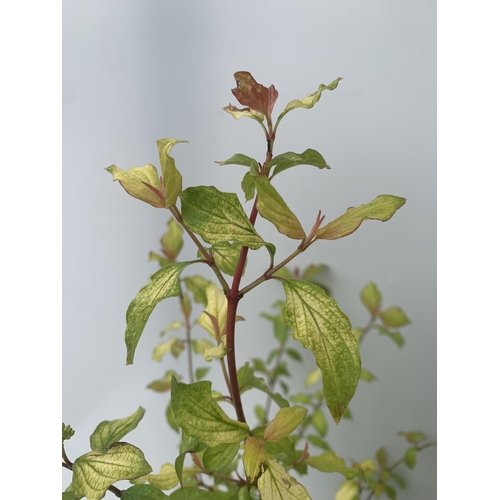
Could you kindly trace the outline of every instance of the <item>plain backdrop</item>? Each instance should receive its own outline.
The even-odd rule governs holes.
[[[360,460],[372,456],[383,444],[394,461],[407,449],[399,430],[420,430],[433,440],[436,436],[436,8],[432,0],[275,1],[224,1],[112,0],[65,1],[63,5],[63,419],[77,431],[66,447],[71,460],[89,451],[89,436],[100,421],[125,417],[143,405],[146,417],[126,439],[141,448],[155,471],[177,457],[177,437],[165,423],[166,396],[146,389],[146,385],[171,367],[186,375],[183,356],[177,362],[168,357],[160,364],[151,360],[152,349],[160,340],[159,331],[179,315],[176,299],[161,303],[150,317],[132,366],[125,366],[125,309],[158,266],[147,261],[150,250],[157,251],[169,214],[129,197],[104,169],[112,163],[123,169],[152,163],[158,166],[156,140],[167,136],[190,141],[172,150],[185,185],[213,185],[243,197],[239,186],[246,168],[214,164],[240,152],[264,161],[265,143],[261,129],[252,119],[235,120],[221,109],[230,102],[235,105],[233,72],[245,69],[266,86],[274,84],[280,95],[274,109],[279,112],[290,100],[303,97],[339,76],[344,78],[335,91],[326,93],[312,110],[293,110],[281,124],[274,154],[315,148],[325,157],[332,170],[300,166],[276,178],[276,186],[306,228],[310,228],[320,208],[328,221],[382,193],[406,197],[408,202],[389,223],[366,222],[352,236],[333,242],[318,242],[296,260],[297,266],[323,262],[332,268],[324,279],[354,326],[364,326],[369,318],[358,297],[366,282],[375,281],[384,296],[384,306],[401,305],[413,322],[402,330],[407,343],[402,351],[387,339],[371,333],[362,347],[363,365],[378,377],[371,385],[361,382],[351,404],[354,422],[332,423],[328,439],[339,456]],[[237,327],[237,363],[265,354],[274,341],[267,322],[256,313],[271,310],[271,304],[283,295],[279,283],[266,283],[242,301],[239,312],[247,319]],[[398,469],[409,487],[397,497],[403,500],[431,500],[436,498],[436,448],[419,453],[416,470]],[[311,470],[308,477],[298,477],[314,500],[330,500],[344,477]],[[277,261],[293,251],[297,243],[279,235],[271,224],[259,218],[257,228],[263,238],[278,245]],[[252,253],[244,284],[256,277],[268,265],[265,249]],[[305,366],[291,364],[295,390],[303,389],[303,377],[315,364],[308,352]],[[253,418],[251,408],[259,394],[247,393],[243,397],[251,423]],[[222,389],[222,378],[213,365],[214,387]],[[195,254],[194,246],[186,241],[184,253],[186,260]],[[70,472],[63,471],[63,487],[70,483]],[[203,268],[194,271],[210,276]]]

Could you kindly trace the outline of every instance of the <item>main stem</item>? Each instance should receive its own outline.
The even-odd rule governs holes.
[[[242,422],[246,422],[241,399],[237,375],[236,359],[235,354],[235,328],[237,308],[240,299],[239,288],[248,251],[248,247],[242,247],[238,262],[236,268],[231,288],[227,296],[228,306],[227,311],[226,334],[226,347],[229,352],[227,353],[228,370],[231,388],[231,393],[238,420]],[[250,221],[254,226],[257,215],[257,198],[256,196],[250,217]]]
[[[231,393],[238,420],[245,423],[246,421],[242,404],[237,374],[235,350],[235,326],[238,303],[242,296],[239,289],[247,256],[249,248],[244,246],[241,251],[233,279],[232,285],[230,290],[227,294],[228,305],[227,310],[226,335],[226,347],[229,352],[227,353],[228,370],[231,387]],[[272,124],[268,118],[269,130],[267,139],[267,147],[266,158],[264,166],[272,159],[272,150],[274,141],[270,139],[272,132]],[[258,214],[257,205],[257,201],[258,197],[256,195],[249,219],[252,225],[254,225]]]

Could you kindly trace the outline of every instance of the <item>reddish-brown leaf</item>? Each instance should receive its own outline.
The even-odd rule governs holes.
[[[278,97],[278,93],[273,84],[268,88],[256,82],[252,75],[249,72],[241,71],[234,74],[237,85],[236,89],[232,89],[233,94],[241,104],[262,113],[268,117],[270,117],[275,103]]]

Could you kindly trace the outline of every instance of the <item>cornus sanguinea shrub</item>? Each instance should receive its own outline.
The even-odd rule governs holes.
[[[63,467],[72,471],[71,484],[62,495],[64,500],[103,498],[108,490],[124,500],[247,500],[310,499],[300,479],[311,467],[325,473],[337,473],[346,477],[339,490],[331,495],[337,500],[367,500],[384,496],[395,499],[398,489],[405,488],[404,478],[395,471],[403,464],[412,469],[419,451],[435,444],[419,432],[399,432],[409,445],[403,457],[390,461],[384,446],[371,458],[347,461],[335,453],[326,438],[330,423],[353,418],[348,406],[361,378],[370,383],[376,376],[361,367],[360,346],[366,336],[374,330],[402,347],[405,341],[399,330],[410,322],[401,307],[383,305],[382,296],[375,283],[368,283],[361,292],[361,301],[369,313],[365,328],[354,328],[325,287],[316,281],[326,265],[312,265],[302,270],[287,266],[319,240],[335,240],[348,236],[369,220],[388,221],[406,203],[404,197],[382,194],[364,205],[353,207],[331,221],[320,214],[310,226],[304,227],[272,182],[275,177],[300,164],[329,170],[325,157],[313,149],[273,155],[279,125],[290,111],[316,106],[324,92],[336,90],[340,77],[304,98],[290,101],[274,120],[273,111],[279,94],[275,88],[258,84],[249,72],[236,72],[234,95],[242,107],[230,105],[223,109],[237,119],[251,118],[265,134],[265,158],[263,163],[241,153],[217,164],[243,166],[245,170],[241,185],[245,199],[254,204],[248,215],[235,194],[220,191],[214,186],[183,187],[182,177],[170,152],[180,140],[169,138],[157,140],[160,168],[150,165],[123,170],[114,165],[106,168],[129,195],[169,213],[166,233],[161,239],[161,252],[149,255],[160,267],[129,305],[126,315],[126,364],[133,364],[135,352],[152,310],[160,301],[177,296],[180,317],[171,319],[153,353],[154,360],[184,356],[186,363],[187,380],[171,369],[148,386],[152,390],[169,394],[166,421],[180,436],[178,459],[153,472],[142,450],[122,439],[139,424],[145,412],[142,407],[126,418],[101,422],[90,437],[91,451],[71,461],[63,445],[75,433],[69,425],[62,424]],[[264,347],[263,358],[254,358],[237,367],[235,353],[239,303],[267,280],[278,280],[284,289],[270,310],[261,314],[270,322],[269,341]],[[261,237],[254,226],[259,216],[271,222],[280,233],[298,242],[295,251],[277,263],[275,245]],[[290,376],[287,363],[302,363],[301,347],[312,351],[318,366],[307,375],[304,392],[292,394],[287,381]],[[242,284],[246,263],[254,251],[264,247],[269,254],[269,265],[252,281]],[[248,425],[240,394],[257,390],[263,399],[252,410],[259,423],[254,429]],[[208,377],[211,367],[222,370],[225,387],[213,387]],[[191,239],[198,249],[197,255],[181,256],[185,237]],[[195,272],[201,266],[207,266],[214,272],[212,281]],[[205,337],[191,338],[192,328],[203,329]],[[117,488],[116,481],[131,481],[126,489]]]

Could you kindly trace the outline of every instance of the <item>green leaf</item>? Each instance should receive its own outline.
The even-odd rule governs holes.
[[[289,437],[285,437],[275,442],[268,441],[263,444],[265,450],[268,456],[277,457],[281,462],[281,455],[291,460],[290,465],[296,462],[296,452],[292,443]]]
[[[64,440],[69,440],[75,433],[75,432],[70,425],[65,425],[63,422],[62,424],[62,442],[66,441]]]
[[[213,447],[208,447],[203,454],[203,463],[205,470],[212,472],[217,471],[225,467],[231,463],[239,450],[239,443],[235,443],[233,444],[223,444]]]
[[[222,444],[239,443],[249,435],[248,425],[229,418],[211,396],[211,382],[205,381],[188,384],[177,382],[174,377],[172,381],[171,396],[172,406],[177,423],[188,435],[193,437],[212,447]]]
[[[142,451],[134,446],[127,443],[114,443],[106,452],[96,451],[92,451],[76,459],[73,465],[73,476],[72,485],[76,496],[80,498],[86,496],[88,500],[100,500],[106,493],[107,488],[117,481],[126,479],[131,480],[145,475],[151,472],[151,467],[145,459]]]
[[[380,325],[375,325],[375,327],[381,335],[387,336],[400,348],[404,347],[405,340],[403,336],[402,336],[400,332],[392,332],[386,328]]]
[[[145,408],[139,407],[136,412],[128,417],[111,421],[104,421],[100,423],[90,437],[90,445],[92,450],[97,451],[105,451],[113,444],[121,440],[126,435],[134,429],[135,429],[145,414]]]
[[[371,220],[376,219],[384,222],[389,220],[399,208],[401,208],[406,202],[405,198],[389,195],[380,195],[367,204],[352,208],[348,208],[345,214],[326,225],[317,232],[316,239],[335,240],[346,236],[356,231],[364,220]]]
[[[184,464],[185,458],[187,453],[197,453],[203,451],[207,446],[199,441],[193,437],[189,436],[183,431],[179,452],[179,456],[175,459],[175,470],[178,478],[182,487],[184,486],[183,482]]]
[[[288,206],[280,195],[272,185],[267,177],[263,176],[259,176],[255,178],[258,197],[257,206],[259,213],[263,218],[270,221],[277,229],[281,233],[293,239],[305,239],[306,235],[298,219]]]
[[[70,484],[62,494],[62,500],[80,500],[75,496],[72,485]]]
[[[313,412],[312,417],[312,423],[314,427],[318,432],[321,436],[325,437],[328,431],[328,424],[326,420],[325,416],[322,410],[321,409],[317,409]]]
[[[286,295],[286,302],[284,312],[285,320],[291,328],[293,337],[301,342],[304,347],[311,350],[315,356],[316,362],[322,373],[323,385],[323,392],[326,402],[334,420],[338,423],[355,392],[361,371],[361,363],[358,344],[352,333],[350,321],[339,308],[335,300],[327,296],[325,292],[317,285],[305,281],[295,280],[290,280],[283,283]]]
[[[113,175],[113,181],[118,181],[126,191],[131,196],[147,203],[157,208],[166,208],[166,199],[164,190],[161,185],[156,168],[151,164],[141,167],[131,167],[128,171],[124,171],[114,165],[109,166],[105,169]]]
[[[371,282],[366,285],[361,292],[361,301],[370,312],[370,313],[375,314],[377,313],[381,303],[382,296],[375,283]]]
[[[157,379],[148,384],[147,388],[151,389],[157,392],[166,392],[170,390],[172,376],[178,377],[178,374],[173,370],[168,370],[161,379]]]
[[[192,345],[193,351],[197,354],[204,354],[208,348],[209,349],[210,349],[216,346],[211,340],[204,338],[206,339],[192,339],[191,343]]]
[[[399,431],[398,435],[404,436],[409,443],[414,444],[419,443],[427,439],[425,435],[422,433],[417,431],[415,432],[405,432]]]
[[[368,382],[371,382],[376,379],[375,375],[371,372],[365,369],[362,369],[361,371],[360,378]]]
[[[292,167],[300,165],[308,165],[315,166],[321,169],[330,169],[322,155],[318,152],[312,149],[307,149],[301,154],[289,152],[278,155],[271,159],[272,160],[265,165],[266,171],[269,171],[274,165],[275,168],[270,178],[274,177],[278,174]]]
[[[153,353],[153,360],[160,362],[163,358],[165,354],[172,351],[173,346],[178,342],[178,338],[172,337],[166,342],[161,342],[154,348]]]
[[[165,187],[166,208],[169,208],[175,205],[176,201],[182,190],[182,177],[175,165],[175,161],[169,154],[174,145],[181,142],[188,142],[170,138],[165,138],[157,141],[158,150],[163,177],[163,183]]]
[[[335,496],[335,500],[356,500],[358,497],[357,492],[358,494],[358,486],[356,482],[352,481],[344,481],[341,485],[340,489],[337,492]]]
[[[257,174],[259,170],[259,165],[256,160],[243,154],[236,154],[227,160],[223,161],[214,162],[222,166],[227,165],[237,165],[248,166],[252,170],[254,170]]]
[[[245,442],[245,447],[242,458],[246,476],[249,484],[253,484],[261,475],[265,471],[266,452],[256,437],[249,436]]]
[[[167,298],[179,295],[180,290],[179,281],[179,277],[181,273],[191,262],[183,262],[168,265],[164,267],[151,276],[151,280],[149,284],[142,288],[137,296],[130,304],[126,312],[127,328],[125,334],[125,341],[127,348],[127,365],[133,363],[135,351],[138,343],[149,317],[157,304],[161,301]]]
[[[232,243],[225,241],[224,242],[220,242],[212,246],[211,251],[213,257],[218,268],[223,272],[231,276],[234,276],[242,247],[241,243],[237,242]],[[244,275],[244,271],[246,266],[246,260],[245,265],[242,275]]]
[[[386,464],[387,460],[387,453],[385,447],[381,447],[376,453],[376,457],[377,461],[382,467]]]
[[[406,483],[404,479],[404,478],[393,472],[391,474],[391,479],[394,480],[399,487],[399,488],[404,489],[406,488]]]
[[[360,468],[351,468],[346,466],[345,460],[339,457],[332,451],[327,451],[318,456],[309,456],[305,462],[312,467],[321,471],[329,473],[336,472],[340,473],[346,477],[349,480],[356,478],[356,477],[365,480],[365,476],[363,470]]]
[[[179,483],[179,479],[176,472],[174,465],[170,463],[165,463],[161,468],[159,474],[149,474],[148,479],[149,483],[158,488],[162,490],[169,490],[175,487]]]
[[[193,298],[195,302],[203,304],[205,306],[207,306],[208,301],[206,293],[206,290],[213,282],[207,279],[200,275],[194,275],[189,277],[183,278],[185,284],[187,289],[193,293]]]
[[[316,91],[302,99],[297,99],[292,101],[288,103],[284,110],[279,116],[276,123],[275,130],[282,119],[289,111],[299,108],[303,108],[310,109],[320,100],[322,92],[325,90],[333,90],[337,88],[338,84],[342,79],[341,76],[327,85],[320,84],[317,91]]]
[[[177,320],[173,321],[159,333],[162,337],[171,331],[173,331],[178,330],[184,326],[184,322],[182,321]]]
[[[400,307],[390,307],[385,310],[381,311],[379,315],[384,324],[388,327],[393,328],[397,328],[409,324],[410,322],[408,318],[404,312]]]
[[[170,262],[174,262],[178,256],[183,247],[183,233],[184,231],[181,225],[172,217],[167,224],[168,230],[162,237],[160,241],[162,246],[162,249],[165,255]]]
[[[191,487],[189,488],[185,488],[177,490],[169,495],[170,500],[215,500],[214,494],[210,492],[196,488]]]
[[[196,381],[200,381],[201,380],[207,375],[210,370],[210,368],[208,367],[200,367],[195,370],[195,375]]]
[[[288,401],[280,395],[271,391],[263,379],[255,376],[253,370],[247,362],[238,371],[238,381],[241,394],[252,387],[265,393],[282,408],[288,407],[290,406]]]
[[[326,441],[319,437],[315,435],[312,434],[307,436],[307,441],[308,439],[309,443],[315,446],[324,450],[328,451],[330,450],[330,446]]]
[[[280,310],[279,314],[275,315],[271,315],[267,313],[261,313],[261,316],[273,323],[273,331],[276,338],[281,344],[285,344],[288,339],[289,332],[290,330],[288,326],[284,321],[283,312],[284,303],[280,301],[274,304],[274,307],[278,307]]]
[[[286,354],[292,359],[299,362],[302,362],[302,357],[298,351],[292,348],[287,348],[285,351]]]
[[[263,406],[257,404],[254,408],[254,412],[258,419],[260,423],[265,423],[266,417],[265,410]]]
[[[311,500],[305,488],[293,477],[288,474],[283,466],[274,461],[266,461],[268,467],[258,480],[258,488],[262,500]]]
[[[164,500],[168,498],[168,496],[155,486],[147,484],[141,484],[139,485],[135,485],[128,489],[124,491],[121,496],[121,500]]]
[[[397,496],[397,493],[395,489],[390,486],[386,484],[385,483],[384,488],[385,492],[390,499],[395,500]]]
[[[416,448],[412,447],[411,447],[406,450],[406,452],[404,458],[404,463],[411,469],[413,469],[416,465],[417,452]]]
[[[236,241],[254,250],[260,248],[266,244],[254,229],[240,203],[236,194],[221,192],[212,186],[189,187],[181,193],[181,197],[183,218],[192,231],[201,236],[205,242],[213,245],[223,241]]]
[[[241,183],[241,187],[245,196],[245,201],[249,201],[254,198],[255,194],[256,185],[255,184],[255,176],[250,173],[252,172],[247,172],[244,176]]]
[[[149,260],[147,261],[152,262],[156,261],[159,263],[160,267],[163,267],[172,262],[164,256],[161,255],[155,252],[151,251],[149,255]]]
[[[304,418],[308,410],[302,406],[294,405],[295,406],[280,409],[273,420],[267,425],[264,435],[264,440],[274,442],[278,441],[287,436],[297,428]]]
[[[167,422],[172,429],[176,432],[179,432],[180,428],[177,423],[175,419],[175,417],[170,401],[169,403],[166,410],[166,418]]]
[[[318,264],[316,265],[312,264],[307,267],[303,272],[301,278],[302,279],[306,281],[312,281],[320,274],[330,268],[326,265],[324,264]],[[293,276],[289,276],[289,278],[293,278]],[[285,279],[289,279],[287,278],[285,277]]]

